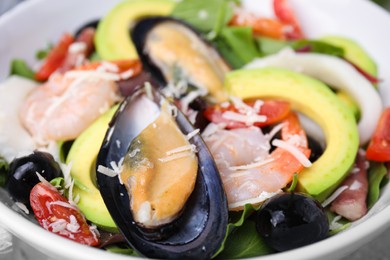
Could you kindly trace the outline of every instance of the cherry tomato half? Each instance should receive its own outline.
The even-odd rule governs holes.
[[[286,25],[287,25],[291,26],[291,30],[287,31],[285,36],[289,39],[300,39],[304,38],[300,25],[292,9],[287,0],[274,0],[273,3],[274,11],[277,18]]]
[[[265,122],[255,122],[254,125],[260,127],[270,125],[278,122],[282,120],[289,114],[290,110],[290,105],[288,102],[276,100],[265,100],[261,106],[260,111],[257,115],[262,115],[266,116]],[[244,122],[227,119],[223,116],[224,112],[229,111],[237,113],[240,113],[238,109],[234,105],[230,104],[229,106],[225,107],[219,105],[207,107],[204,112],[205,117],[210,121],[217,124],[220,123],[225,123],[228,129],[236,128],[240,128],[249,127]],[[256,101],[249,101],[244,103],[254,108],[255,102]]]
[[[96,234],[93,232],[78,208],[70,204],[67,199],[58,192],[54,187],[49,184],[45,184],[41,182],[35,185],[31,191],[30,196],[30,203],[35,215],[35,217],[43,228],[64,237],[80,243],[92,246],[97,246],[100,242]]]
[[[65,33],[61,38],[58,44],[52,49],[51,50],[40,68],[35,74],[35,78],[40,81],[46,81],[54,71],[55,71],[61,66],[64,61],[68,51],[69,46],[74,42],[74,37],[68,33]]]
[[[366,158],[370,160],[382,162],[390,162],[390,107],[385,109],[380,118],[375,131],[366,151]]]

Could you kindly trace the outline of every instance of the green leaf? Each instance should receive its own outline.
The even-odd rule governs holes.
[[[50,52],[53,47],[53,44],[51,43],[49,43],[45,49],[41,49],[37,51],[35,55],[36,59],[41,60],[42,60],[47,57],[48,53]]]
[[[367,205],[369,209],[376,203],[379,198],[380,194],[380,190],[382,182],[385,181],[385,177],[388,173],[387,169],[383,163],[374,162],[370,162],[370,166],[368,174],[369,190],[368,189]]]
[[[282,49],[291,45],[291,42],[286,41],[282,40],[279,40],[267,37],[256,37],[255,40],[257,44],[259,49],[264,56],[274,54],[278,52]]]
[[[298,174],[296,173],[294,173],[292,182],[290,186],[287,190],[287,192],[294,192],[298,182]]]
[[[16,75],[30,79],[35,79],[35,75],[34,71],[30,68],[24,60],[18,59],[14,59],[13,61],[12,59],[11,66],[10,75]]]
[[[110,252],[120,254],[134,256],[138,256],[138,254],[131,248],[125,245],[121,246],[117,245],[112,245],[105,247],[105,249]]]
[[[58,177],[53,179],[50,181],[50,185],[51,184],[58,190],[64,190],[65,188],[65,181],[63,177]]]
[[[225,245],[225,249],[219,256],[219,258],[224,259],[235,259],[253,257],[264,255],[274,252],[265,244],[260,235],[256,230],[256,226],[255,222],[251,220],[246,220],[242,226],[233,231],[226,241]]]
[[[227,229],[224,240],[219,250],[215,253],[213,257],[214,257],[221,253],[225,248],[225,244],[230,234],[237,228],[243,225],[245,220],[258,208],[254,208],[251,204],[246,204],[244,207],[243,211],[235,212],[230,212],[229,215],[229,222],[227,228]]]
[[[333,229],[329,231],[329,236],[334,235],[350,227],[351,226],[351,222],[348,220],[344,218],[342,218],[337,221],[340,227]],[[328,208],[326,208],[325,212],[327,216],[330,227],[331,229],[332,225],[332,224],[335,220],[335,219],[338,215],[333,212]]]
[[[246,63],[242,60],[236,54],[225,41],[219,38],[214,40],[214,43],[219,52],[232,68],[239,68],[245,65]]]
[[[249,27],[224,27],[221,31],[220,37],[229,47],[236,57],[237,57],[245,64],[251,61],[256,57],[260,57],[260,52],[259,52],[255,43],[253,39],[252,33],[252,29]]]
[[[101,61],[102,59],[97,52],[93,52],[90,56],[89,59],[91,62],[96,61]]]
[[[299,40],[291,42],[291,47],[296,50],[304,49],[305,48],[309,48],[311,53],[312,52],[319,53],[334,56],[343,57],[344,56],[344,52],[343,48],[337,47],[328,43],[323,42],[318,40],[314,40],[302,39],[303,40]]]
[[[7,161],[2,157],[0,155],[0,187],[4,187],[7,177],[9,169],[9,165]]]
[[[210,33],[208,32],[213,31],[216,36],[220,30],[231,18],[233,14],[232,8],[226,0],[183,0],[176,5],[172,12],[172,16],[183,20],[187,22],[193,26],[197,29],[205,33]]]

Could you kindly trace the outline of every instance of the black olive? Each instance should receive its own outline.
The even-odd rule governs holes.
[[[321,205],[314,199],[302,194],[296,193],[283,193],[273,197],[263,204],[256,216],[256,229],[263,238],[265,243],[276,251],[284,251],[304,246],[321,240],[327,237],[329,229],[329,225],[327,217]]]
[[[75,33],[75,37],[79,36],[84,29],[89,28],[89,27],[94,28],[96,29],[98,25],[98,23],[101,21],[98,19],[94,19],[96,20],[92,20],[84,24],[79,28],[77,29]]]
[[[324,149],[318,141],[317,141],[312,137],[308,135],[307,137],[308,141],[308,146],[311,151],[311,153],[309,159],[312,162],[316,161],[323,153]]]
[[[35,151],[35,152],[27,156],[14,159],[10,165],[9,171],[8,178],[6,182],[6,188],[9,192],[13,199],[24,204],[29,205],[29,201],[30,193],[31,189],[40,181],[36,173],[38,172],[42,177],[49,181],[57,177],[62,177],[63,175],[61,169],[59,165],[54,159],[51,154],[44,152]]]

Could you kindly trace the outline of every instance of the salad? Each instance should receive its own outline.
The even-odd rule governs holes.
[[[33,69],[22,60],[12,61],[10,76],[0,87],[0,110],[5,118],[0,125],[0,162],[1,184],[14,200],[16,209],[30,216],[45,229],[74,241],[113,252],[157,258],[189,257],[196,258],[239,258],[259,256],[297,248],[322,240],[346,229],[355,221],[363,217],[379,198],[381,187],[387,182],[390,151],[387,144],[390,110],[384,107],[377,88],[381,82],[375,62],[359,43],[342,35],[325,35],[313,40],[306,35],[295,12],[286,0],[273,0],[271,6],[275,17],[265,17],[245,9],[240,1],[215,0],[209,1],[128,0],[120,3],[99,20],[81,26],[77,32],[65,32],[59,39],[37,53],[38,64]],[[128,216],[129,233],[120,219]],[[113,192],[114,201],[107,199],[108,192]],[[127,27],[133,25],[130,35]]]

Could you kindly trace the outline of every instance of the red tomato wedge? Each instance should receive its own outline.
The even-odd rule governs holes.
[[[300,25],[297,19],[293,10],[289,4],[287,0],[274,0],[273,2],[273,6],[276,17],[283,23],[286,25],[290,25],[292,29],[292,30],[286,32],[285,36],[289,39],[300,39],[304,38]]]
[[[142,68],[142,63],[137,59],[131,59],[127,60],[118,60],[105,62],[117,66],[118,70],[116,73],[120,73],[125,72],[129,70],[133,70],[133,72],[132,77],[137,75],[141,72]],[[81,66],[75,68],[75,70],[95,70],[100,66],[104,63],[103,62],[97,61],[89,63],[88,63]]]
[[[388,107],[383,112],[378,123],[375,131],[366,151],[366,159],[370,160],[382,162],[390,162],[390,107]]]
[[[30,195],[30,203],[36,218],[42,227],[54,233],[82,244],[93,246],[97,246],[100,242],[96,234],[93,232],[78,208],[70,204],[67,199],[63,196],[52,186],[50,184],[38,183],[32,188]]]
[[[253,33],[254,34],[260,36],[265,36],[270,37],[276,39],[285,39],[285,35],[284,24],[276,20],[268,18],[253,17],[250,19],[243,19],[238,16],[239,15],[234,15],[230,22],[229,21],[229,25],[234,26],[247,26],[252,27]]]
[[[273,124],[279,122],[285,118],[286,118],[290,111],[290,105],[288,102],[276,100],[266,100],[261,106],[259,112],[256,114],[267,117],[264,122],[254,122],[253,125],[261,127]],[[204,112],[205,117],[210,121],[217,124],[221,123],[225,123],[228,129],[249,127],[245,122],[239,121],[234,120],[226,118],[225,112],[229,111],[237,114],[245,116],[246,115],[232,104],[229,105],[225,107],[220,105],[212,106],[206,108]],[[253,108],[254,108],[256,102],[254,100],[249,102],[244,103]]]
[[[69,46],[74,42],[74,37],[68,33],[65,33],[61,38],[57,45],[49,52],[47,56],[39,70],[35,73],[35,78],[40,81],[46,81],[54,71],[55,71],[61,66],[65,59],[66,58]]]

